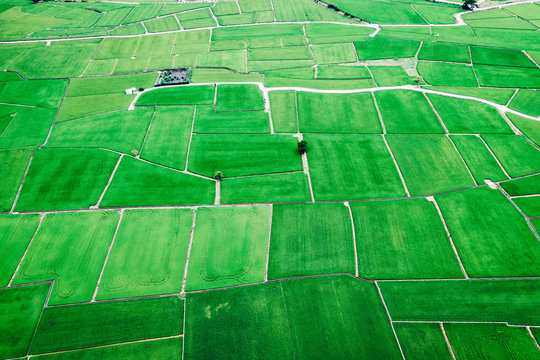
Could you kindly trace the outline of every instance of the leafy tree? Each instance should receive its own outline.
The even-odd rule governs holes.
[[[464,2],[462,6],[462,9],[471,10],[475,9],[473,8],[478,8],[477,0],[464,0]]]
[[[303,154],[307,152],[307,142],[306,140],[302,140],[298,142],[298,150],[300,154]]]

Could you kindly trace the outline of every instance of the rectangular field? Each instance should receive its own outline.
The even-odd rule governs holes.
[[[38,232],[32,242],[13,280],[13,284],[23,284],[55,280],[49,301],[49,305],[83,302],[91,300],[113,236],[119,217],[118,212],[104,211],[102,212],[72,213],[59,213],[47,214]]]
[[[264,281],[270,216],[270,208],[266,206],[248,206],[242,207],[198,208],[192,248],[190,254],[186,285],[186,290],[194,290],[209,289],[260,282]]]
[[[193,211],[188,209],[165,209],[163,210],[129,210],[125,211],[102,277],[96,299],[100,300],[176,293],[180,293],[193,216]]]
[[[435,206],[423,198],[404,200],[364,202],[354,202],[350,203],[354,221],[358,259],[359,277],[370,279],[444,278],[459,278],[464,276],[460,269],[459,264]]]
[[[355,261],[351,222],[348,209],[342,204],[286,204],[273,206],[273,213],[268,275],[269,279],[275,279],[311,275],[339,273],[355,274]]]
[[[81,349],[90,347],[178,335],[182,334],[184,300],[176,295],[167,297],[105,302],[58,307],[49,307],[44,310],[30,349],[30,354],[39,354],[57,351]]]
[[[440,195],[436,197],[455,245],[466,270],[470,277],[501,277],[536,276],[540,271],[540,244],[533,234],[523,217],[511,203],[499,191],[485,187]]]
[[[387,140],[403,176],[411,195],[426,195],[468,187],[475,185],[463,162],[447,137],[442,135],[388,135]]]
[[[396,168],[381,136],[373,135],[318,135],[310,134],[305,136],[308,146],[307,154],[313,186],[314,196],[317,201],[326,200],[346,200],[405,196],[405,191],[401,182]]]
[[[376,108],[371,93],[345,94],[329,94],[305,92],[297,92],[298,114],[298,119],[301,132],[342,133],[382,133],[382,129]]]

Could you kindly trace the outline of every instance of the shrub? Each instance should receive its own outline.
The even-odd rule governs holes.
[[[224,177],[222,172],[220,171],[216,171],[214,174],[213,178],[219,181],[223,179],[223,177]]]

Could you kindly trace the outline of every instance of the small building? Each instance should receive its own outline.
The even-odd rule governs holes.
[[[133,88],[126,89],[125,92],[127,94],[135,94],[137,93],[137,89],[133,87]]]

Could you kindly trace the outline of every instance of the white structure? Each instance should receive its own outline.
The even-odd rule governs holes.
[[[126,89],[125,92],[127,94],[135,94],[137,93],[137,89],[133,87],[133,88]]]

